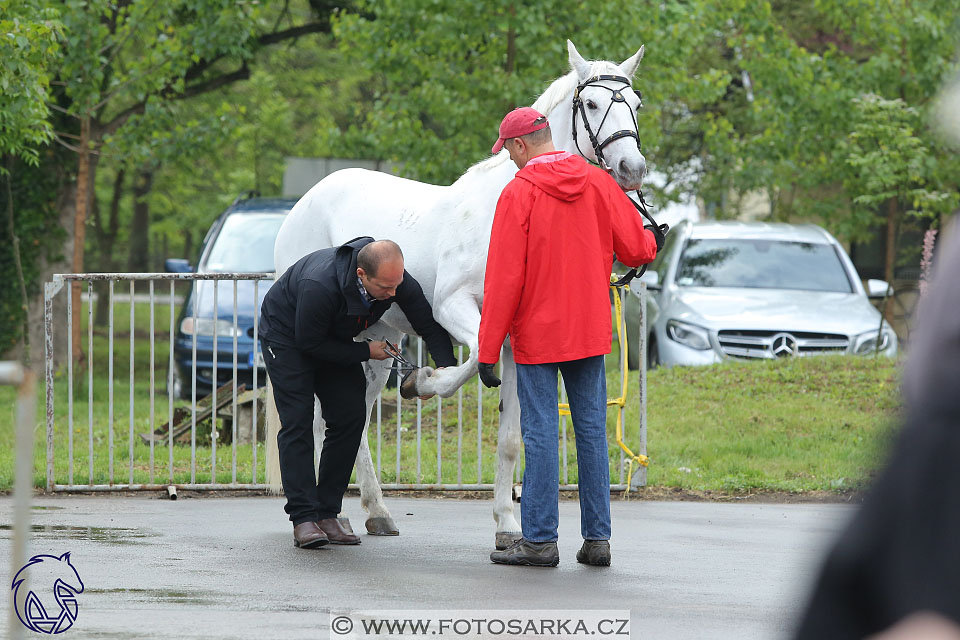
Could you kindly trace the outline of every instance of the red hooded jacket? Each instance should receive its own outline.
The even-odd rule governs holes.
[[[486,268],[479,340],[479,362],[496,363],[506,335],[509,333],[516,363],[531,364],[567,361],[610,353],[612,333],[608,287],[614,257],[631,267],[651,262],[657,253],[654,233],[643,228],[644,220],[614,180],[607,173],[564,151],[535,156],[508,184],[499,198],[493,223]]]

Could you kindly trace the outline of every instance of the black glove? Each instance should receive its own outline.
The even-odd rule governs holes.
[[[662,250],[665,241],[665,237],[669,230],[669,224],[664,223],[656,227],[651,224],[645,225],[644,228],[650,230],[654,235],[658,252]]]
[[[501,382],[500,378],[497,377],[494,372],[494,364],[480,363],[478,365],[479,375],[482,382],[486,387],[491,388],[500,386]]]

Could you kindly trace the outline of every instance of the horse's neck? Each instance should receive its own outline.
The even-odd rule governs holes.
[[[569,152],[573,154],[582,155],[574,142],[572,135],[572,96],[569,100],[559,103],[547,116],[550,123],[554,145],[556,149]],[[585,141],[589,148],[589,141]]]

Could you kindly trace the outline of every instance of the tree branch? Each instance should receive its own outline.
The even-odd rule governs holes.
[[[173,79],[165,87],[154,94],[169,99],[185,99],[212,91],[237,81],[249,78],[250,72],[248,64],[244,61],[240,68],[232,72],[210,78],[189,86],[178,92],[173,89]],[[329,32],[330,28],[329,20],[305,24],[280,31],[263,34],[256,39],[258,48],[312,33]],[[103,132],[108,134],[116,132],[132,115],[144,113],[147,98],[121,112],[103,127]],[[225,56],[220,55],[212,58],[199,61],[190,67],[183,76],[185,84],[199,77]]]

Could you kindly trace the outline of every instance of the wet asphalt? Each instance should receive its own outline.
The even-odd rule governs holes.
[[[555,569],[498,566],[488,562],[494,539],[492,501],[388,497],[388,503],[402,534],[398,537],[363,536],[362,545],[303,550],[292,547],[292,530],[278,497],[167,498],[147,493],[135,497],[68,495],[34,497],[29,555],[67,553],[86,587],[78,597],[77,621],[61,638],[330,638],[330,610],[583,610],[590,609],[629,610],[631,638],[787,639],[828,544],[852,513],[853,506],[833,504],[769,504],[635,501],[613,503],[612,567],[587,567],[574,561],[580,544],[578,503],[561,502],[560,565]],[[10,576],[13,498],[0,495],[0,575]],[[359,534],[365,518],[357,498],[348,497],[343,510]],[[7,618],[0,619],[0,637],[7,637]]]

